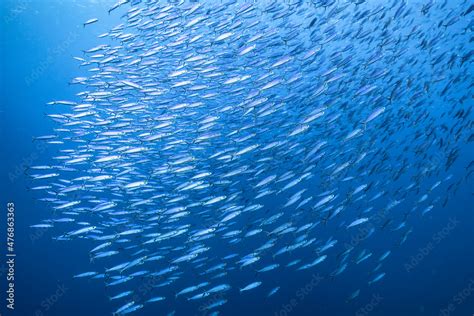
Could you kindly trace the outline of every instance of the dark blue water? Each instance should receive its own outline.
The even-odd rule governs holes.
[[[30,226],[49,216],[51,211],[35,200],[34,195],[26,189],[30,184],[23,170],[28,166],[53,153],[50,147],[31,140],[36,136],[49,134],[55,125],[44,114],[48,109],[47,102],[58,99],[73,99],[78,88],[68,85],[70,78],[81,75],[81,70],[71,56],[81,56],[81,50],[99,44],[97,36],[119,23],[119,14],[108,16],[106,8],[111,4],[103,5],[101,1],[19,1],[5,0],[0,3],[0,30],[1,34],[0,79],[1,93],[0,112],[1,158],[2,178],[0,190],[1,194],[0,247],[2,253],[0,264],[0,315],[109,315],[116,308],[109,303],[103,282],[72,279],[72,275],[88,270],[89,259],[86,253],[94,246],[91,241],[75,240],[65,243],[52,241],[53,232],[31,230]],[[410,220],[414,230],[405,244],[394,247],[389,261],[385,266],[385,281],[371,286],[366,285],[367,271],[354,269],[338,278],[331,278],[327,276],[287,273],[272,274],[272,278],[264,281],[281,285],[282,289],[273,300],[264,300],[256,295],[228,296],[229,302],[220,311],[225,315],[474,315],[474,214],[471,177],[450,200],[444,208],[439,205],[425,218],[414,217]],[[8,202],[15,203],[15,311],[7,309],[5,252],[6,212]],[[180,307],[169,301],[154,308],[143,310],[143,315],[163,315],[175,308],[182,315],[194,315],[199,305]],[[101,20],[100,27],[82,28],[82,22],[94,16]],[[361,297],[346,304],[347,295],[361,285]],[[473,148],[465,146],[462,159],[468,162],[473,156]],[[458,178],[464,175],[463,163],[450,170]],[[371,239],[372,246],[377,247],[377,240]],[[388,243],[380,240],[380,247]]]

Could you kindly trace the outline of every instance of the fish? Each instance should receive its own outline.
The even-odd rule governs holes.
[[[267,295],[267,297],[273,296],[275,294],[279,291],[280,287],[278,286],[276,287],[271,290],[270,291]]]
[[[347,226],[347,228],[351,228],[352,227],[357,226],[366,222],[370,219],[367,218],[362,218],[355,220]]]
[[[78,274],[73,277],[75,278],[91,277],[92,277],[98,274],[97,272],[83,272],[85,273]]]
[[[106,14],[86,21],[83,26],[93,25],[107,27],[91,46],[66,48],[81,69],[69,75],[77,92],[74,97],[49,102],[45,117],[54,127],[33,139],[34,144],[50,147],[23,170],[30,193],[39,201],[42,219],[32,229],[47,229],[55,241],[73,244],[87,243],[87,250],[76,249],[95,266],[72,276],[79,281],[103,282],[108,290],[120,286],[120,293],[111,297],[110,313],[120,315],[152,311],[152,303],[162,301],[163,313],[175,314],[177,304],[196,312],[198,308],[218,314],[223,306],[234,301],[233,295],[262,287],[262,291],[253,291],[254,298],[273,297],[284,284],[276,274],[309,276],[315,269],[337,279],[353,273],[352,266],[368,278],[369,286],[391,277],[380,271],[392,262],[392,251],[408,242],[417,216],[429,222],[470,178],[472,164],[464,145],[472,142],[471,121],[471,66],[473,51],[470,47],[472,3],[404,2],[376,6],[366,1],[279,1],[242,3],[234,0],[200,2],[178,1],[167,2],[119,0],[103,10],[121,22],[110,28]],[[349,302],[360,296],[360,281],[347,295]],[[263,282],[249,278],[265,275],[275,281],[267,289]],[[375,247],[370,243],[380,231],[388,237]],[[152,279],[154,291],[140,291]],[[455,171],[459,168],[467,171],[461,176]]]
[[[386,273],[382,272],[382,273],[377,274],[373,279],[369,281],[369,285],[379,281],[383,278],[385,277]]]
[[[154,297],[147,300],[146,303],[158,302],[163,300],[166,298],[162,296],[156,296],[158,297]]]
[[[83,27],[84,27],[91,24],[96,23],[99,21],[97,18],[92,18],[88,20],[83,23]]]
[[[88,233],[96,229],[98,227],[94,226],[89,226],[87,227],[86,227],[67,233],[68,236],[74,236]]]
[[[256,282],[253,282],[245,286],[238,291],[242,292],[246,291],[251,290],[258,287],[263,283],[259,281],[254,281]]]
[[[111,300],[115,300],[120,299],[127,296],[131,295],[134,292],[132,291],[125,291],[123,292],[111,297],[108,298]]]

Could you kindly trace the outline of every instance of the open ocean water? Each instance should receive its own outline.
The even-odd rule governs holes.
[[[386,1],[354,0],[177,1],[5,0],[0,2],[0,58],[1,206],[0,315],[85,315],[398,315],[474,315],[473,115],[474,3],[455,0]]]

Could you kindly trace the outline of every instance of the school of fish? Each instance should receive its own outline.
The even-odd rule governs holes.
[[[52,101],[47,116],[56,122],[54,131],[33,141],[47,143],[56,154],[41,165],[30,166],[26,172],[31,180],[31,189],[54,215],[31,227],[52,230],[60,241],[82,239],[90,244],[90,266],[73,277],[104,281],[114,316],[150,311],[166,301],[175,307],[161,314],[174,315],[182,304],[217,316],[233,295],[257,295],[263,299],[276,299],[281,286],[275,277],[281,273],[318,273],[331,277],[348,274],[355,265],[365,265],[367,280],[347,295],[349,301],[387,277],[383,266],[412,233],[411,219],[433,217],[474,173],[474,164],[461,149],[472,140],[474,5],[465,0],[451,4],[446,0],[394,1],[335,0],[193,1],[138,1],[120,0],[109,9],[109,14],[121,14],[122,23],[99,36],[103,44],[85,50],[75,58],[85,75],[70,81],[81,89],[74,100]],[[370,248],[371,239],[387,240],[385,250]],[[94,17],[84,23],[84,28],[96,27],[101,21]],[[452,173],[454,166],[462,163],[463,175]]]

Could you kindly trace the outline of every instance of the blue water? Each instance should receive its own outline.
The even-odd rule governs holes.
[[[82,49],[101,44],[97,36],[119,23],[119,14],[107,15],[108,1],[61,1],[57,0],[33,1],[2,0],[0,4],[0,30],[1,38],[0,75],[1,97],[0,108],[1,166],[2,170],[1,193],[0,246],[1,250],[0,309],[1,315],[110,315],[114,308],[109,302],[103,282],[97,282],[72,279],[72,275],[88,270],[89,260],[86,254],[93,245],[91,241],[77,240],[66,242],[52,241],[53,232],[38,233],[29,227],[48,217],[51,211],[35,200],[35,196],[26,188],[31,184],[23,172],[25,167],[53,154],[52,149],[31,140],[36,136],[50,134],[55,125],[44,115],[48,110],[47,102],[58,99],[73,99],[79,88],[68,84],[71,78],[81,75],[82,71],[71,56],[80,56]],[[334,279],[327,277],[319,281],[317,274],[295,274],[285,270],[266,281],[281,285],[281,289],[276,299],[268,300],[256,295],[228,295],[229,302],[220,310],[223,315],[446,315],[474,315],[474,220],[471,176],[444,208],[439,205],[425,218],[411,217],[413,231],[406,243],[394,247],[389,262],[385,266],[386,277],[383,282],[370,287],[366,286],[367,270],[356,268]],[[6,203],[12,201],[15,205],[15,251],[16,255],[15,278],[15,311],[6,308],[5,236],[6,226]],[[196,309],[199,305],[173,306],[172,300],[158,306],[141,311],[140,315],[163,315],[175,308],[182,315],[202,315]],[[361,283],[363,291],[357,300],[346,303],[347,296]],[[82,28],[82,23],[92,17],[100,18],[100,26]],[[464,175],[464,164],[458,164],[450,171],[458,178]],[[462,160],[469,162],[473,156],[473,147],[463,149]],[[371,244],[376,249],[378,240],[371,239]],[[406,266],[415,263],[410,269]]]

